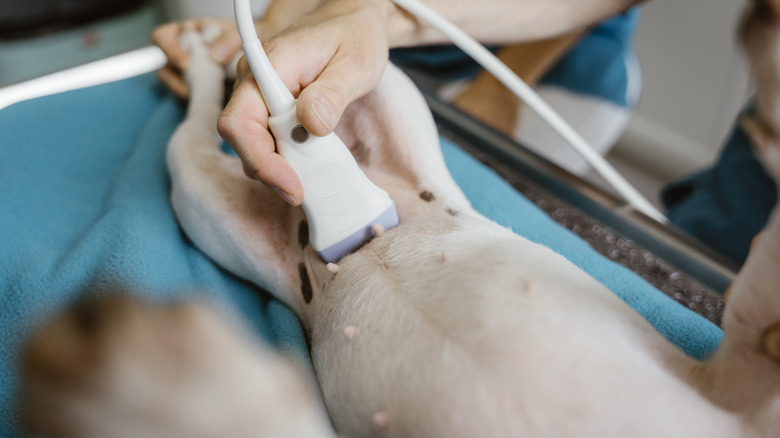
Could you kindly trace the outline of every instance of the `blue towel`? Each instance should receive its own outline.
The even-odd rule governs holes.
[[[303,333],[293,313],[270,296],[217,267],[181,234],[169,203],[169,183],[164,160],[166,143],[184,113],[175,100],[161,88],[151,74],[122,81],[24,102],[0,111],[0,267],[0,436],[20,436],[13,420],[19,375],[15,364],[27,333],[42,320],[73,302],[86,288],[106,286],[124,286],[160,298],[204,295],[237,309],[259,335],[283,353],[304,360],[307,354]],[[649,320],[658,330],[692,356],[705,357],[720,343],[721,330],[662,294],[636,275],[597,254],[584,242],[558,225],[495,174],[448,141],[441,140],[448,167],[478,211],[534,241],[547,244],[604,283]]]

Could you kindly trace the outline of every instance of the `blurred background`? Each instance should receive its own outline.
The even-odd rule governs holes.
[[[232,0],[16,0],[0,0],[0,87],[5,86],[136,49],[149,45],[151,32],[158,24],[170,20],[188,17],[205,16],[232,17],[233,11]],[[252,4],[255,13],[260,14],[267,4],[267,0],[254,0]]]

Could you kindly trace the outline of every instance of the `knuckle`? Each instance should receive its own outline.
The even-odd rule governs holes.
[[[217,121],[217,130],[220,136],[227,141],[232,144],[235,137],[236,128],[234,119],[229,113],[223,112],[219,117]]]
[[[272,38],[272,39],[262,42],[262,45],[265,52],[269,54],[273,52],[278,48],[279,44],[278,38]]]

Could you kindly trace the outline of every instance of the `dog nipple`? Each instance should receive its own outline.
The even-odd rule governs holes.
[[[388,426],[389,422],[389,415],[384,411],[379,411],[375,413],[374,413],[372,418],[374,423],[381,428],[385,428]]]
[[[328,263],[326,266],[327,269],[331,274],[336,275],[340,270],[340,266],[334,263]]]
[[[357,328],[354,326],[349,325],[345,327],[343,332],[345,337],[347,340],[351,340],[356,336],[357,332]]]
[[[374,224],[372,228],[377,237],[381,237],[385,232],[386,231],[383,225],[379,223],[375,224]]]
[[[524,287],[524,291],[530,294],[535,294],[538,290],[538,286],[537,282],[533,281],[529,281],[525,283]]]
[[[441,260],[442,262],[446,262],[450,260],[450,254],[446,251],[442,251],[441,254]]]

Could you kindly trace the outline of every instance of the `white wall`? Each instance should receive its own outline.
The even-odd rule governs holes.
[[[717,156],[724,138],[729,132],[735,116],[744,104],[749,93],[748,71],[743,58],[736,45],[735,31],[745,1],[725,0],[651,0],[643,5],[643,14],[637,34],[635,45],[643,73],[643,90],[640,102],[625,134],[614,150],[615,155],[630,158],[635,165],[645,166],[660,178],[666,180],[711,164]]]

